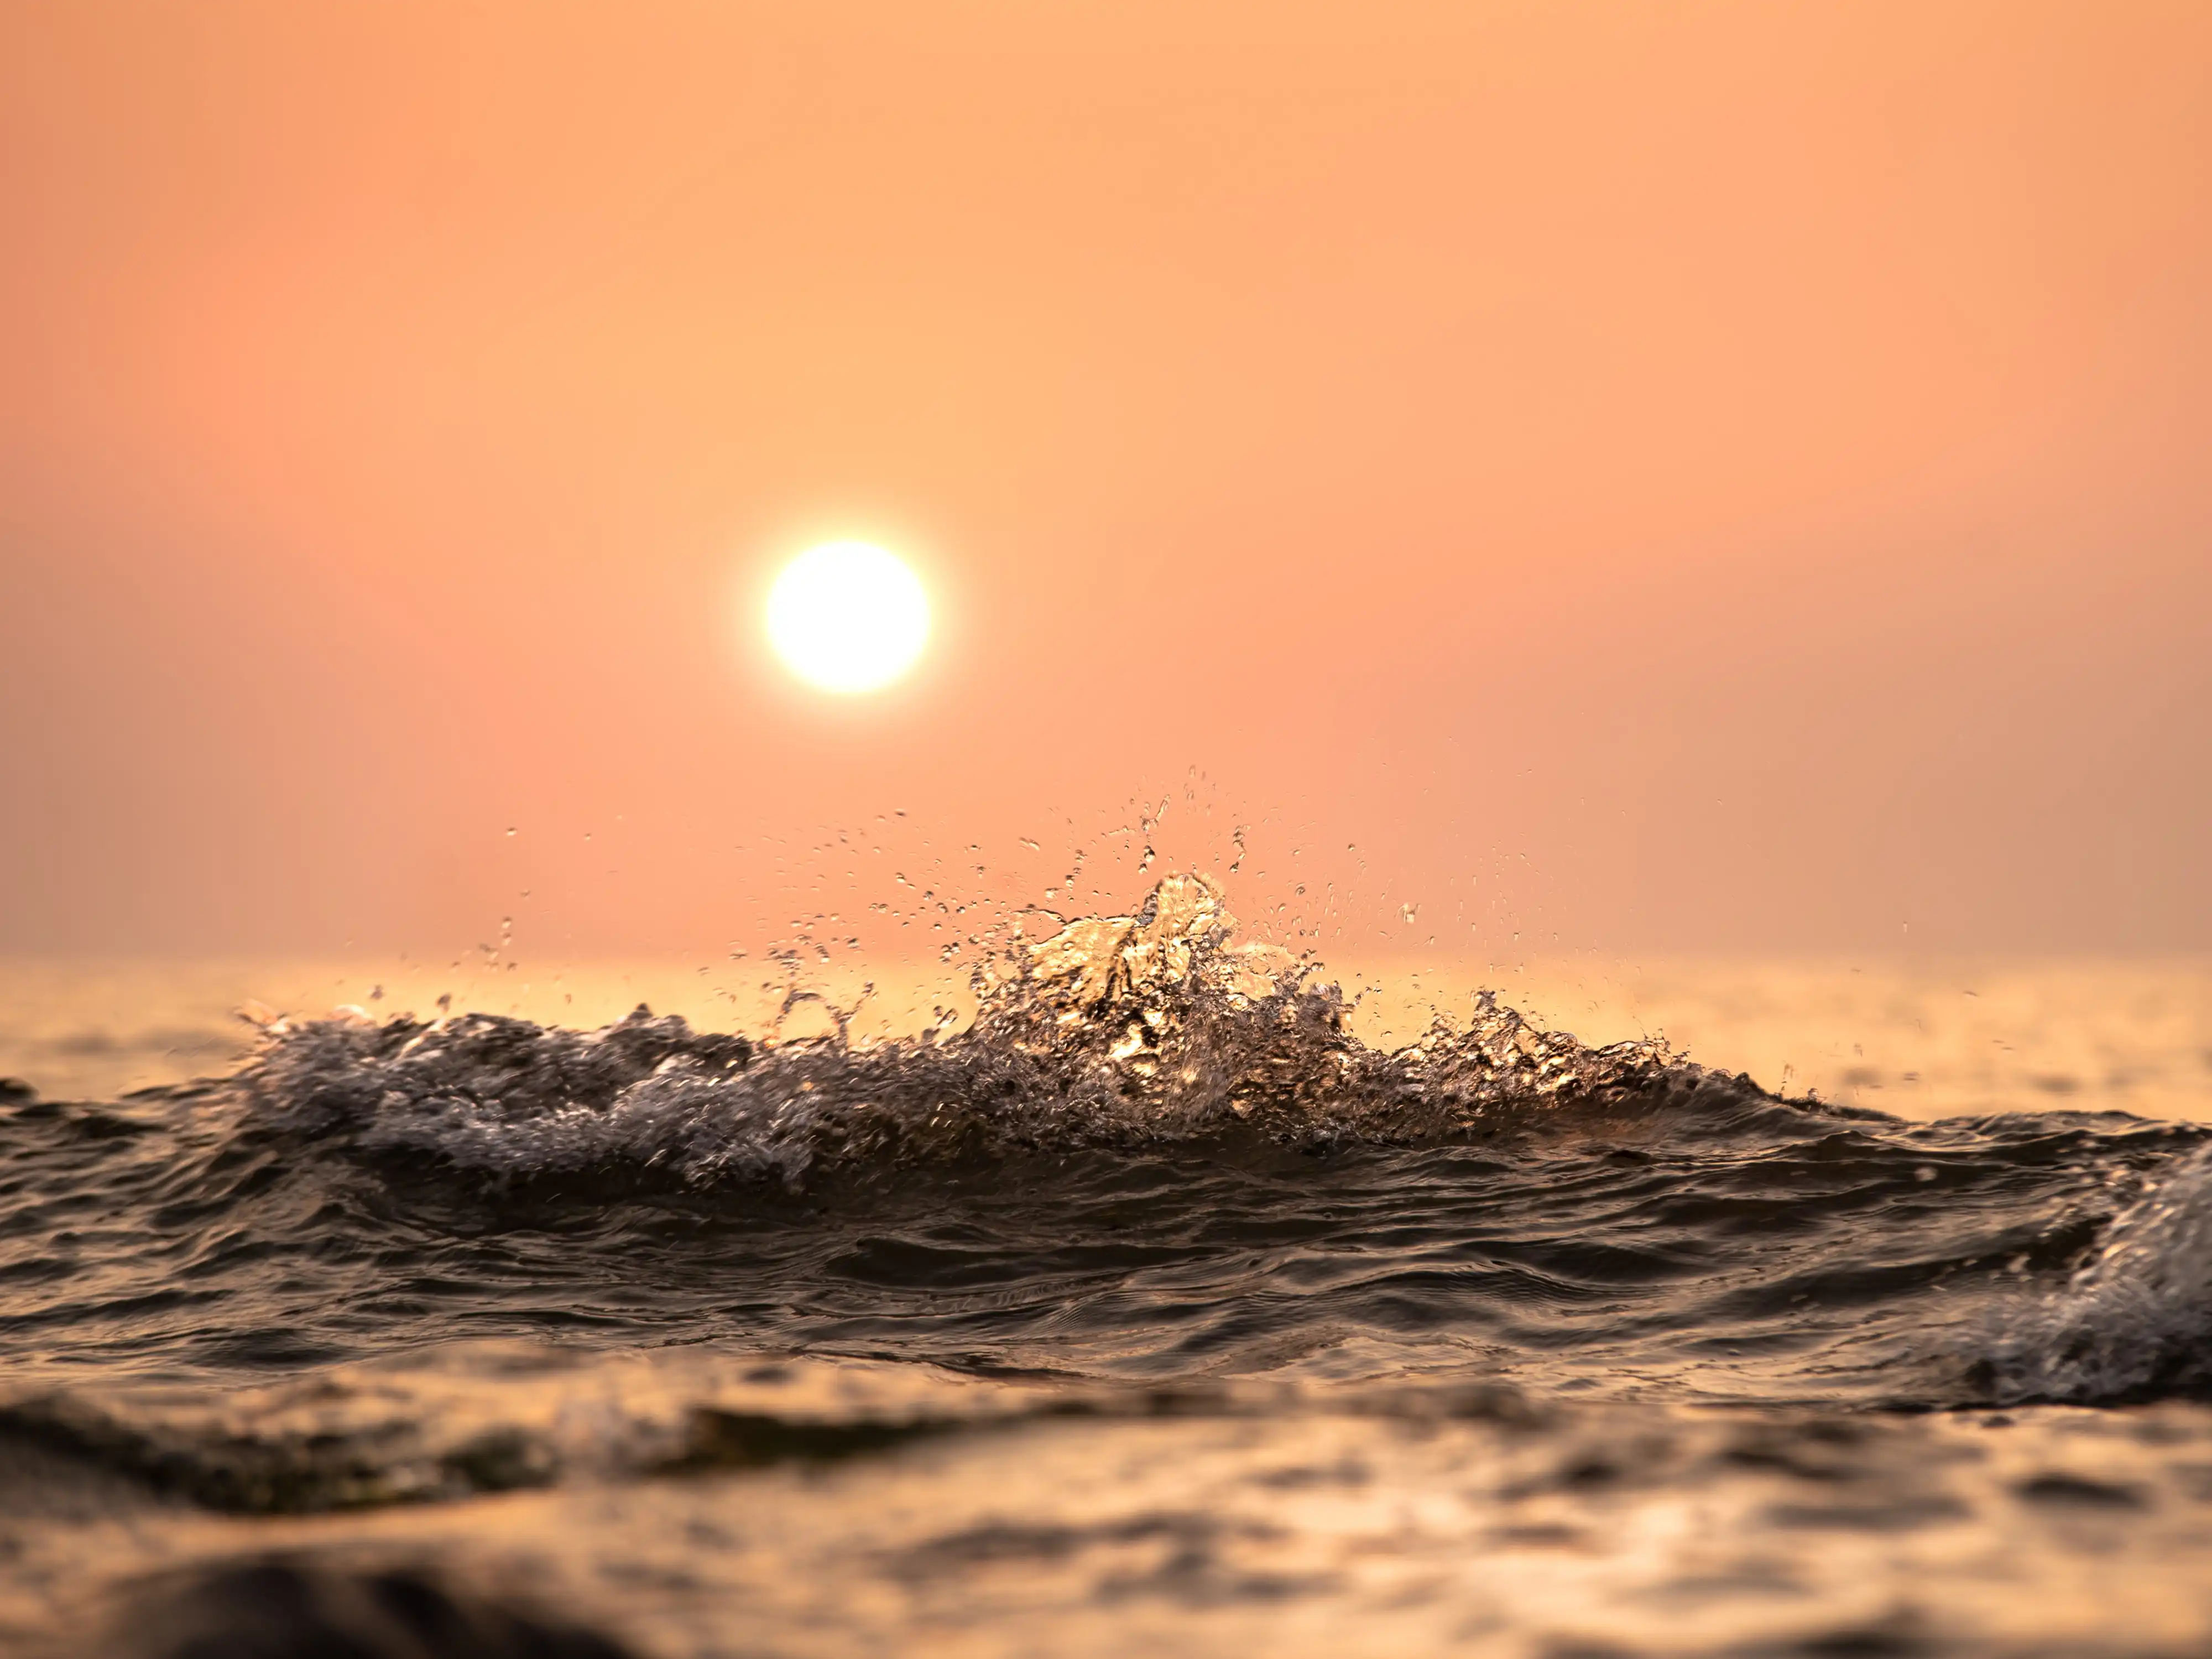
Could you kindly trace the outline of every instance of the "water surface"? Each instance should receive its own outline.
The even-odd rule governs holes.
[[[1494,998],[1396,1043],[1372,1040],[1334,987],[1279,951],[1243,944],[1211,884],[1171,878],[1131,917],[1085,919],[996,963],[973,1018],[903,1038],[743,1036],[643,1009],[592,1030],[487,1013],[276,1019],[228,1075],[101,1101],[19,1096],[2,1113],[0,1623],[18,1639],[99,1651],[100,1626],[242,1562],[283,1559],[342,1576],[404,1571],[586,1625],[644,1655],[1218,1652],[2201,1652],[2212,1624],[2212,1154],[2203,1127],[2050,1101],[1926,1121],[1770,1090],[1652,1042],[1581,1042]]]

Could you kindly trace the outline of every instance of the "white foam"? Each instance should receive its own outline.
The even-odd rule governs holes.
[[[2212,1390],[2212,1145],[2190,1156],[2114,1220],[2100,1250],[2057,1296],[2031,1308],[2009,1310],[1990,1347],[1997,1396],[2006,1401],[2051,1400],[2092,1403]]]

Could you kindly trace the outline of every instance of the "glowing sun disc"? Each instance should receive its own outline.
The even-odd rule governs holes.
[[[802,679],[821,690],[848,694],[874,690],[892,682],[913,665],[926,643],[931,619],[928,601],[921,584],[908,567],[883,548],[855,540],[821,544],[799,556],[778,576],[769,595],[766,620],[769,640],[779,656]]]

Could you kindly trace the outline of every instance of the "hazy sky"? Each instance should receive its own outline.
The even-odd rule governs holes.
[[[577,950],[703,949],[771,921],[829,831],[896,834],[1022,884],[1082,836],[1204,774],[1171,858],[1255,823],[1249,882],[1364,874],[1356,905],[1459,904],[1481,873],[1480,925],[1597,949],[1892,950],[2112,949],[2212,945],[2212,7],[2177,3],[1197,3],[1193,0],[398,4],[5,3],[0,12],[0,947],[123,950],[459,947],[499,924]],[[936,592],[942,629],[921,673],[891,693],[841,705],[794,686],[764,658],[754,613],[778,559],[830,534],[868,534],[911,556]]]

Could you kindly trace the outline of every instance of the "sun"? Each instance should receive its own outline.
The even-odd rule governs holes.
[[[820,544],[797,556],[781,572],[769,594],[766,629],[777,654],[803,680],[820,690],[843,695],[880,690],[906,672],[921,655],[930,629],[930,605],[922,585],[911,569],[890,552],[866,542],[843,540]]]

